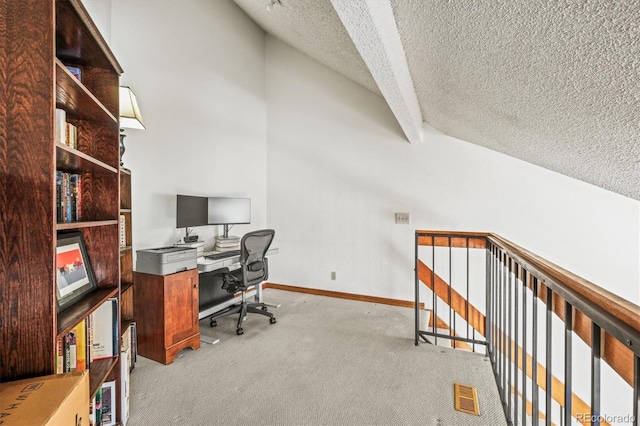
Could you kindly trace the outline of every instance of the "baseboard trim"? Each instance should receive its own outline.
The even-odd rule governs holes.
[[[330,297],[367,302],[401,307],[414,308],[415,304],[413,301],[409,301],[372,296],[325,290],[287,285],[268,282],[263,284],[263,289],[271,288],[280,290],[311,294]],[[420,303],[420,309],[424,309],[424,303]]]

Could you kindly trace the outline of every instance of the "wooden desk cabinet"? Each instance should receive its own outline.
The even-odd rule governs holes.
[[[165,364],[171,364],[178,353],[189,346],[195,350],[200,347],[200,337],[198,319],[198,271],[196,269],[163,276],[134,272],[134,309],[136,313],[138,353],[143,356]]]

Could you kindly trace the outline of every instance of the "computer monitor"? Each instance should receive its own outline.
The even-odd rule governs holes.
[[[224,238],[228,238],[228,225],[241,224],[249,224],[251,221],[251,198],[215,197],[208,197],[208,224],[213,225],[224,225]]]
[[[208,197],[177,194],[176,225],[177,228],[185,228],[186,235],[185,238],[185,243],[189,238],[189,232],[188,228],[192,227],[208,225]],[[197,236],[194,237],[197,241]]]

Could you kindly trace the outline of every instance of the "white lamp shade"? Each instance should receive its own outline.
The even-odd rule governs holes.
[[[129,87],[119,87],[119,118],[121,128],[145,129],[141,116],[136,97]]]

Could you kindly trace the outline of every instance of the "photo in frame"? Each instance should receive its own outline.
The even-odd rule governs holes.
[[[82,234],[80,232],[58,233],[56,252],[56,278],[57,300],[58,312],[63,311],[83,297],[97,288],[96,284],[87,253]]]
[[[100,423],[103,426],[115,426],[116,414],[116,408],[115,381],[104,382],[101,388],[102,392],[101,416]]]

